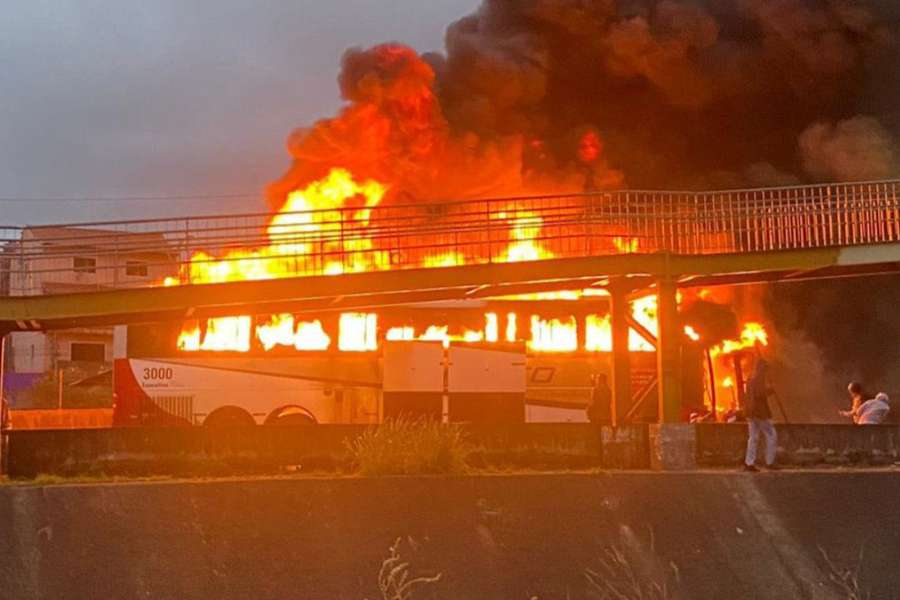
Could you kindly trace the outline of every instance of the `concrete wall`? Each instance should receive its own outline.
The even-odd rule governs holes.
[[[879,465],[890,464],[900,459],[900,427],[892,425],[874,426],[834,425],[798,425],[777,425],[778,441],[778,460],[781,464],[802,466],[821,465]],[[696,443],[698,464],[708,466],[726,466],[737,465],[743,460],[747,441],[747,426],[742,424],[726,425],[703,424],[696,426],[697,439]]]
[[[855,569],[862,548],[865,558],[858,576],[873,599],[891,598],[900,585],[900,571],[895,568],[900,545],[896,498],[900,498],[900,478],[892,473],[853,472],[744,475],[735,473],[570,475],[460,478],[304,479],[0,488],[0,577],[3,599],[160,598],[236,600],[292,598],[342,600],[381,599],[374,582],[389,545],[398,537],[411,538],[415,551],[403,545],[416,573],[443,573],[442,581],[414,599],[529,599],[554,600],[587,598],[583,571],[613,546],[622,549],[642,581],[660,580],[673,562],[681,575],[677,598],[782,600],[848,598],[829,587],[827,566],[819,551],[824,548],[838,568]]]
[[[341,425],[321,425],[312,427],[259,427],[224,431],[205,428],[127,428],[61,431],[9,431],[8,473],[14,477],[32,477],[40,473],[66,475],[89,474],[124,475],[221,475],[284,472],[284,468],[333,472],[347,468],[346,443],[365,430],[365,426]],[[471,467],[493,469],[575,470],[600,467],[610,469],[645,469],[650,467],[649,431],[645,426],[598,430],[589,424],[516,424],[512,425],[472,425],[463,427],[466,437],[475,449],[470,458]],[[900,460],[900,426],[779,425],[779,462],[785,465],[811,466],[820,465],[887,465]],[[703,425],[694,426],[696,463],[708,467],[737,467],[743,458],[747,434],[746,425]]]
[[[14,373],[44,373],[49,370],[53,355],[50,345],[50,339],[46,334],[39,332],[14,332],[9,334],[8,350],[11,358],[7,358],[7,364]]]
[[[38,474],[74,475],[87,473],[113,475],[180,475],[262,473],[270,474],[290,469],[336,471],[347,466],[346,443],[365,431],[365,426],[341,425],[307,427],[256,427],[227,430],[204,428],[126,428],[61,431],[9,431],[8,473],[13,477],[32,477]],[[600,431],[589,424],[515,424],[511,425],[471,425],[463,428],[466,438],[475,449],[470,458],[473,467],[496,468],[582,469],[597,468],[647,468],[646,427],[637,427]]]

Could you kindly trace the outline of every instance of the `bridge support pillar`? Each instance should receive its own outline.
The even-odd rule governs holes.
[[[619,280],[613,280],[608,287],[610,294],[610,309],[612,346],[611,387],[613,394],[610,412],[611,421],[613,426],[619,426],[630,409],[632,400],[631,379],[631,368],[629,346],[629,334],[630,330],[628,322],[630,307],[628,296],[633,288],[623,281]]]
[[[682,389],[680,352],[682,335],[680,330],[678,314],[676,280],[670,276],[658,280],[657,286],[658,294],[658,321],[659,325],[657,351],[657,360],[659,399],[659,423],[678,423],[681,419]]]
[[[651,468],[663,470],[688,470],[696,468],[695,427],[682,421],[682,382],[681,353],[683,334],[678,315],[676,278],[666,277],[657,281],[658,299],[658,321],[659,325],[657,348],[659,403],[659,423],[650,427]]]
[[[8,458],[7,454],[8,443],[7,430],[9,426],[9,407],[5,395],[5,381],[7,357],[7,342],[10,331],[0,328],[0,477],[3,477],[7,472],[7,464]]]

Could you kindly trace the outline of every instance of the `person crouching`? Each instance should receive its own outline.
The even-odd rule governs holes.
[[[889,397],[884,393],[878,393],[875,398],[867,400],[851,411],[845,416],[852,416],[856,424],[861,425],[875,425],[882,424],[891,410]]]

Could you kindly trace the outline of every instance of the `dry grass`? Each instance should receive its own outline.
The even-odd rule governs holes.
[[[670,565],[670,572],[662,577],[657,577],[650,573],[637,569],[622,549],[616,546],[612,546],[605,549],[599,559],[596,568],[587,568],[584,573],[592,596],[604,600],[671,600],[674,596],[674,589],[679,585],[679,572],[674,563]]]
[[[366,476],[440,474],[456,474],[465,472],[468,447],[459,428],[452,425],[445,425],[431,420],[399,418],[387,421],[366,431],[363,435],[346,443],[358,472]]]
[[[399,537],[390,548],[388,557],[384,560],[378,575],[378,588],[384,600],[412,600],[414,590],[437,583],[441,579],[442,574],[431,576],[410,577],[410,564],[402,558],[400,550],[402,541]]]
[[[847,600],[867,600],[871,597],[870,593],[863,590],[860,584],[860,568],[863,563],[864,553],[861,548],[857,565],[852,568],[840,568],[836,566],[825,550],[820,545],[819,550],[828,569],[829,580],[840,593],[845,595]]]

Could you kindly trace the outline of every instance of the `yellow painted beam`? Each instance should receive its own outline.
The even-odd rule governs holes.
[[[900,263],[900,243],[879,246],[844,249],[791,250],[765,253],[706,255],[637,254],[560,259],[519,263],[488,264],[441,268],[421,269],[186,286],[111,290],[70,294],[0,298],[0,328],[62,327],[189,318],[195,315],[261,313],[349,306],[382,306],[424,301],[520,293],[524,290],[575,288],[592,284],[600,278],[620,276],[658,276],[698,277],[715,286],[715,279],[740,276],[744,282],[771,279],[771,273],[820,270],[838,266],[845,272],[869,269],[876,263]]]
[[[610,272],[627,273],[634,269],[651,271],[663,264],[662,256],[641,256],[564,259],[519,263],[472,265],[456,267],[389,271],[366,273],[184,286],[110,290],[84,293],[0,298],[0,322],[80,321],[86,323],[93,319],[114,317],[131,320],[145,316],[154,321],[161,313],[170,318],[186,318],[195,314],[216,312],[235,314],[257,310],[264,313],[272,307],[294,303],[301,305],[315,301],[321,306],[337,299],[356,298],[365,303],[367,298],[373,298],[371,305],[464,297],[471,292],[482,298],[489,289],[497,295],[521,291],[521,283],[558,289],[564,282],[568,288],[589,285]]]

